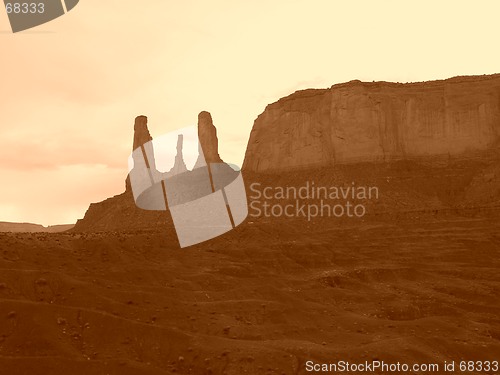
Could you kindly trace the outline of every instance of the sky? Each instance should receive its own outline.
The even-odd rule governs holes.
[[[66,15],[33,29],[12,34],[5,10],[0,11],[0,221],[29,222],[47,225],[73,223],[84,215],[90,203],[100,201],[124,191],[128,157],[131,151],[134,117],[148,115],[148,126],[153,137],[196,123],[198,112],[210,111],[218,132],[220,155],[225,161],[241,165],[253,122],[268,104],[301,89],[322,88],[351,80],[409,82],[443,79],[454,76],[500,73],[500,52],[498,48],[500,1],[426,1],[244,0],[177,1],[165,0],[80,0],[79,4]]]

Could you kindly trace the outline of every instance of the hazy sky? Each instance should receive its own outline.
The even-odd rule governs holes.
[[[253,121],[268,104],[299,89],[322,88],[354,79],[408,82],[446,78],[459,75],[500,73],[500,54],[498,46],[500,1],[309,1],[248,0],[244,1],[80,0],[80,4],[65,16],[37,28],[16,34],[11,33],[6,12],[0,7],[0,172],[0,221],[33,222],[45,225],[74,222],[83,216],[89,204],[123,192],[127,169],[127,156],[131,153],[134,117],[141,114],[147,115],[153,137],[177,128],[196,124],[197,114],[204,109],[211,113],[218,131],[222,159],[241,165]]]

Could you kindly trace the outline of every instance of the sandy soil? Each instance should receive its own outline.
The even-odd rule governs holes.
[[[224,236],[188,249],[178,249],[173,232],[142,231],[94,233],[22,234],[0,233],[0,374],[304,374],[307,359],[319,363],[346,360],[357,363],[376,359],[394,363],[442,363],[446,360],[500,360],[500,259],[500,217],[456,217],[375,221],[332,223],[327,220],[313,223],[291,221],[246,223]]]

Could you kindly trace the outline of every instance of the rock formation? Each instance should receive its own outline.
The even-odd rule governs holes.
[[[151,211],[139,209],[135,204],[130,183],[130,179],[127,175],[125,192],[97,203],[92,203],[83,218],[77,222],[73,230],[77,232],[125,230],[150,229],[166,228],[173,231],[172,220],[169,211]],[[218,153],[218,142],[216,129],[212,121],[210,113],[203,111],[198,115],[198,134],[206,161],[212,163],[221,163],[222,161]],[[153,139],[148,129],[146,116],[139,116],[135,119],[132,151],[139,148]],[[175,171],[175,175],[187,170],[182,151],[183,145],[183,136],[179,135],[177,142],[177,152],[173,168],[169,172],[165,173],[165,177]],[[153,160],[148,159],[152,169],[156,170]],[[197,164],[205,165],[204,160],[199,158]]]
[[[200,146],[202,149],[204,157],[206,163],[222,163],[222,160],[219,155],[218,150],[218,141],[216,128],[213,124],[212,118],[209,112],[203,111],[198,115],[198,135]],[[199,157],[195,164],[195,168],[205,165]]]
[[[148,142],[152,140],[147,124],[148,121],[146,116],[140,115],[135,118],[134,127],[133,145],[132,150],[133,151],[142,146]],[[128,175],[125,181],[126,187],[126,191],[130,191],[131,188],[130,183],[130,179]]]
[[[176,149],[177,151],[175,158],[174,165],[168,173],[168,175],[177,175],[183,173],[187,171],[187,168],[185,162],[183,158],[183,135],[179,133],[178,138],[177,145]]]
[[[146,116],[142,115],[136,117],[134,125],[134,129],[133,146],[132,150],[134,150],[148,142],[152,140],[152,138],[149,132],[147,125],[148,120]]]
[[[335,85],[328,89],[299,91],[268,106],[255,122],[250,137],[243,166],[245,171],[262,172],[309,167],[321,167],[363,161],[382,161],[417,158],[436,155],[458,155],[468,152],[488,149],[498,143],[500,132],[500,74],[487,76],[457,77],[440,81],[404,84],[381,82],[368,83],[356,81]]]
[[[357,182],[359,186],[380,186],[384,191],[384,202],[375,202],[380,212],[395,212],[425,208],[435,211],[445,208],[463,209],[497,205],[500,192],[499,166],[500,154],[500,75],[473,77],[459,77],[441,81],[406,84],[381,82],[367,83],[356,81],[333,86],[329,89],[299,91],[268,106],[256,120],[251,133],[243,167],[246,182],[259,181],[265,184],[275,183],[280,187],[314,180],[323,186]],[[100,231],[150,229],[168,230],[175,233],[169,211],[148,211],[137,208],[129,184],[125,193],[91,205],[84,218],[76,224],[74,231]],[[200,112],[198,119],[198,134],[206,161],[210,163],[222,163],[218,150],[217,134],[209,112]],[[151,140],[145,116],[140,116],[135,120],[133,150]],[[176,166],[183,169],[182,138],[178,138]]]

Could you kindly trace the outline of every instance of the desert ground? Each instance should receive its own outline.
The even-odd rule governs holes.
[[[248,221],[225,236],[185,249],[179,249],[171,228],[165,231],[149,230],[90,233],[0,233],[0,373],[26,374],[306,374],[305,362],[329,363],[342,360],[358,363],[367,360],[408,363],[439,363],[466,360],[497,360],[500,352],[500,279],[499,272],[500,222],[495,212],[471,217],[446,214],[415,219],[412,215],[400,215],[397,220],[368,218],[362,222],[319,220],[314,222],[286,220],[270,223],[265,220]]]

